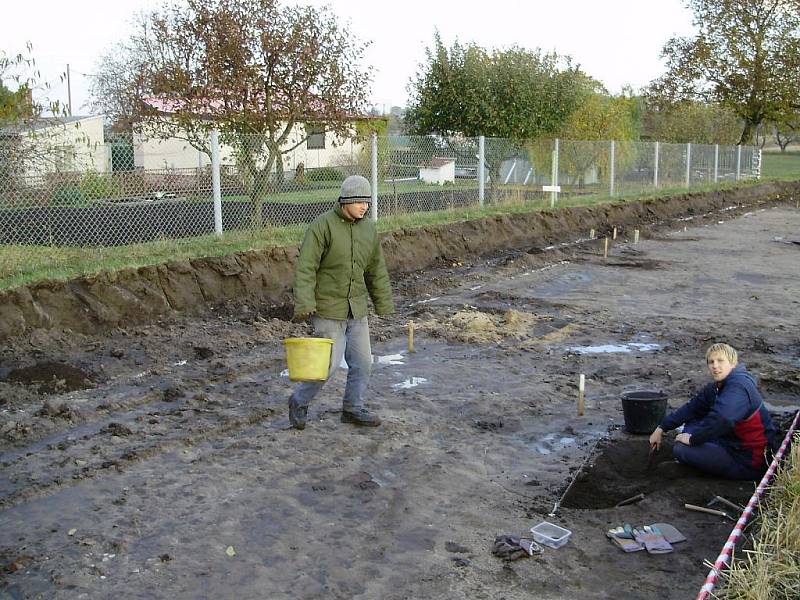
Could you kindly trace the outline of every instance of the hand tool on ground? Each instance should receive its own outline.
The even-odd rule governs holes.
[[[614,507],[620,507],[628,505],[644,500],[646,494],[640,493],[636,495],[625,499],[617,503]]]
[[[711,507],[716,504],[720,503],[724,504],[735,511],[739,512],[743,511],[745,507],[739,505],[725,498],[718,495],[715,495],[713,499],[706,504],[706,507]]]
[[[726,518],[733,521],[737,520],[726,513],[722,511],[708,508],[686,503],[684,506],[688,509],[693,511],[725,517]]]

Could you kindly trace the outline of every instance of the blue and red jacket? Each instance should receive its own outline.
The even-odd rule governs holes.
[[[684,424],[691,425],[690,446],[698,446],[707,442],[713,442],[722,446],[739,462],[757,468],[762,468],[765,463],[765,450],[776,450],[777,430],[770,417],[754,378],[741,363],[733,369],[726,379],[719,383],[713,382],[706,386],[686,404],[665,417],[660,426],[665,432]]]

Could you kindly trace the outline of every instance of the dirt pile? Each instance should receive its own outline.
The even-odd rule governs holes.
[[[497,343],[504,340],[520,342],[542,341],[553,342],[556,337],[566,335],[566,331],[572,329],[572,325],[558,320],[549,315],[541,315],[511,309],[502,313],[493,313],[472,309],[466,309],[458,311],[444,320],[432,319],[422,321],[419,325],[420,331],[434,337],[441,337],[450,342],[460,342],[478,344]]]

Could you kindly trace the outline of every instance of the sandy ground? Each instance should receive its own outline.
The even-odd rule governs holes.
[[[800,210],[784,205],[751,212],[724,211],[643,233],[642,241],[616,240],[606,260],[597,242],[551,251],[520,251],[473,263],[455,258],[438,268],[406,275],[394,281],[399,314],[372,321],[374,368],[370,399],[385,421],[378,429],[360,429],[339,422],[343,370],[312,405],[307,430],[289,429],[285,405],[290,388],[280,339],[305,333],[304,326],[270,318],[256,306],[239,306],[221,314],[120,329],[103,337],[43,331],[8,343],[0,354],[0,598],[351,598],[370,599],[687,598],[695,595],[733,525],[722,517],[687,511],[683,503],[705,505],[716,495],[745,504],[755,485],[647,469],[647,436],[626,433],[619,395],[630,390],[663,390],[674,408],[705,381],[704,350],[713,339],[730,341],[759,378],[772,411],[782,420],[800,406],[799,245],[786,243],[800,232]],[[669,555],[623,554],[604,536],[608,527],[622,524],[671,523],[688,537]],[[546,519],[574,532],[565,547],[506,563],[490,553],[496,534],[521,534]],[[586,375],[586,413],[576,416],[577,381]],[[407,353],[405,323],[417,323],[416,353]],[[616,503],[640,492],[645,500],[615,509]],[[575,479],[555,516],[547,515]]]

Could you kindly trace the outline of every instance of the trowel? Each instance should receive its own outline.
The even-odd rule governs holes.
[[[656,445],[651,445],[649,451],[646,468],[646,471],[649,472],[653,469],[655,462],[656,456],[658,451]]]

